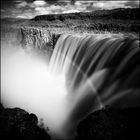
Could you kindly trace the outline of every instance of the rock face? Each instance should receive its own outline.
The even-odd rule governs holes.
[[[46,129],[41,128],[37,125],[38,121],[38,119],[35,114],[30,114],[23,110],[18,108],[8,108],[4,109],[2,105],[0,105],[0,129],[1,133],[0,134],[0,138],[6,139],[10,139],[27,140],[40,140],[38,139],[45,140],[50,140],[50,137],[45,130]]]
[[[78,125],[77,134],[78,132],[77,138],[76,136],[75,140],[91,140],[89,139],[96,140],[127,140],[138,139],[139,135],[138,130],[138,122],[140,117],[139,116],[139,108],[131,109],[114,109],[108,108],[106,109],[100,110],[95,112],[90,115]]]
[[[54,47],[57,41],[60,36],[60,34],[54,34],[47,29],[32,28],[30,27],[21,27],[19,31],[19,36],[21,36],[21,42],[22,46],[26,48],[31,47],[33,48],[31,49],[36,49],[49,50],[53,50]]]

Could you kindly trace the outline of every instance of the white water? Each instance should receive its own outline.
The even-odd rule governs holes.
[[[90,112],[99,109],[108,104],[118,107],[126,107],[138,105],[138,98],[139,94],[138,81],[137,77],[139,72],[138,60],[139,44],[138,40],[126,40],[123,38],[113,37],[104,35],[98,36],[84,36],[82,37],[78,36],[64,35],[59,38],[56,45],[50,60],[46,60],[38,54],[38,55],[31,52],[27,52],[17,45],[7,45],[4,41],[4,45],[2,42],[1,63],[1,81],[2,103],[7,107],[19,107],[26,110],[26,111],[35,113],[39,118],[43,118],[45,125],[48,126],[53,137],[64,138],[73,137],[75,128],[77,123]],[[49,64],[46,62],[49,61]]]

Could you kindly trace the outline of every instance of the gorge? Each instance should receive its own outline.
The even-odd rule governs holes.
[[[108,105],[117,108],[131,108],[139,106],[139,40],[137,37],[127,36],[116,34],[95,34],[91,35],[85,34],[52,34],[47,30],[43,30],[35,28],[20,28],[12,32],[2,34],[1,49],[1,82],[2,80],[1,88],[2,96],[1,96],[3,105],[7,107],[20,107],[30,112],[34,112],[39,118],[43,118],[45,125],[49,127],[50,131],[50,135],[54,138],[72,138],[76,135],[75,130],[78,123],[89,114]]]

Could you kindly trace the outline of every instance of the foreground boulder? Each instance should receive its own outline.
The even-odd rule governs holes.
[[[38,139],[45,140],[50,140],[50,136],[47,133],[45,129],[41,128],[37,125],[38,121],[38,119],[35,114],[30,114],[23,110],[18,108],[6,108],[5,110],[1,104],[0,107],[0,138],[6,139],[10,139],[27,140],[40,140]]]
[[[77,138],[76,136],[75,140],[89,140],[91,139],[94,140],[126,140],[139,139],[139,131],[138,133],[139,128],[139,124],[138,124],[140,116],[139,113],[139,108],[121,109],[105,108],[105,109],[97,111],[91,114],[78,125],[77,132]]]

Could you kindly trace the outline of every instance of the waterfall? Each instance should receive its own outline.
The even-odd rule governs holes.
[[[138,103],[137,96],[138,98],[139,82],[138,76],[139,74],[139,40],[137,39],[125,37],[107,37],[106,35],[82,36],[63,35],[58,40],[50,60],[50,70],[55,72],[59,74],[60,73],[65,73],[67,86],[68,90],[76,91],[81,89],[85,85],[89,85],[97,95],[100,99],[102,106],[109,105],[117,105],[122,107],[126,106],[130,106]],[[78,96],[73,93],[70,93],[70,96]],[[136,98],[136,103],[131,99]],[[122,104],[120,104],[120,99],[121,101]],[[130,103],[132,100],[132,104]]]
[[[68,35],[62,35],[57,42],[50,61],[50,71],[54,73],[61,74],[61,73],[65,74],[66,79],[67,97],[67,104],[70,106],[71,110],[69,113],[68,121],[72,127],[84,117],[89,113],[99,109],[107,105],[120,108],[129,107],[139,106],[139,59],[139,40],[133,38],[113,36],[103,35],[82,36]],[[66,129],[68,124],[66,125],[65,127]]]
[[[18,46],[16,52],[5,52],[2,50],[2,101],[5,105],[12,107],[20,107],[30,112],[34,112],[39,117],[44,119],[45,124],[49,127],[52,135],[56,138],[69,138],[74,136],[76,125],[85,117],[92,112],[108,105],[121,108],[139,106],[139,40],[136,38],[127,37],[116,35],[105,35],[107,34],[99,35],[69,35],[64,34],[59,37],[53,51],[49,56],[49,60],[45,60],[35,55],[29,55],[25,50],[29,47],[19,50]],[[41,42],[36,39],[42,36],[39,30],[40,36],[34,37],[36,40],[35,49],[41,50],[40,46]],[[44,61],[49,61],[48,64]],[[33,48],[29,51],[32,52]],[[27,37],[25,38],[32,39]]]

